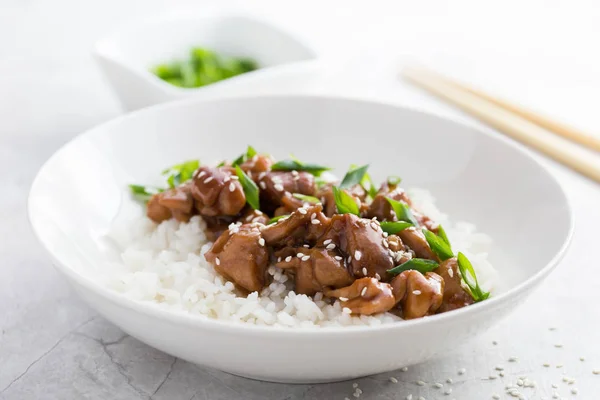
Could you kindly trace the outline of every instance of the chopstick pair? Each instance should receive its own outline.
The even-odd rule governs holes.
[[[600,139],[536,113],[467,86],[443,76],[435,72],[422,68],[411,67],[403,69],[402,74],[404,78],[462,109],[482,121],[513,138],[542,152],[559,162],[600,183],[600,157],[572,144],[573,142],[593,150],[600,151]]]

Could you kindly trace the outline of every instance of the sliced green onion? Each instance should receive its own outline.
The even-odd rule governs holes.
[[[433,252],[437,255],[440,260],[444,261],[455,256],[453,253],[450,246],[443,239],[427,229],[423,228],[422,231],[429,245]]]
[[[383,231],[389,234],[396,234],[407,228],[411,227],[414,225],[412,223],[404,221],[398,221],[392,222],[388,221],[384,221],[380,223],[380,225]]]
[[[312,203],[315,204],[320,203],[320,200],[317,198],[313,196],[305,195],[298,193],[293,193],[292,196],[303,201],[304,202]]]
[[[441,225],[439,225],[438,228],[438,236],[447,244],[451,251],[451,245],[449,240],[445,231]]]
[[[143,203],[147,203],[153,195],[165,191],[161,188],[155,188],[155,187],[130,184],[129,187],[131,191],[132,196],[138,201]]]
[[[270,219],[268,225],[275,223],[280,220],[283,219],[287,218],[291,215],[282,215],[280,216],[274,217]]]
[[[458,266],[461,273],[462,278],[469,288],[472,296],[476,302],[482,301],[487,299],[491,293],[487,292],[483,292],[478,283],[477,277],[473,267],[471,263],[468,259],[463,253],[459,252],[457,256]]]
[[[295,159],[291,160],[283,160],[276,163],[272,165],[271,169],[274,171],[292,171],[292,170],[308,172],[315,176],[320,176],[321,173],[331,170],[331,168],[325,166],[314,164],[300,162],[299,160]]]
[[[377,195],[378,191],[373,181],[368,173],[365,173],[362,180],[361,180],[360,184],[367,193],[369,197],[373,198]]]
[[[335,186],[333,186],[333,191],[337,210],[339,214],[344,214],[351,213],[349,214],[359,215],[360,210],[353,197],[343,190],[342,190]]]
[[[226,163],[226,161],[224,160],[222,161],[218,164],[217,163],[217,168],[224,166]]]
[[[235,167],[237,176],[238,176],[243,189],[245,194],[247,203],[254,209],[258,211],[260,207],[259,198],[259,191],[257,186],[244,172],[237,164]]]
[[[366,165],[359,167],[355,168],[351,168],[345,175],[342,181],[339,186],[340,189],[346,189],[351,188],[361,182],[369,166],[370,165]]]
[[[399,221],[405,221],[411,223],[418,228],[419,224],[413,215],[409,207],[403,203],[390,198],[386,197],[387,201],[389,202],[393,209]]]
[[[194,172],[199,168],[200,164],[199,160],[192,160],[179,164],[175,165],[164,170],[162,172],[163,175],[168,175],[167,179],[170,189],[180,185],[188,180],[192,179]]]
[[[394,175],[387,177],[387,181],[389,185],[393,185],[395,186],[400,184],[402,180],[399,176],[392,176]]]
[[[246,152],[242,154],[238,157],[232,162],[232,166],[236,166],[241,164],[255,156],[257,153],[255,149],[251,146],[248,146]]]
[[[439,264],[432,260],[416,258],[413,258],[402,264],[387,271],[390,275],[397,275],[405,271],[410,270],[416,270],[424,274],[432,271],[438,268]]]

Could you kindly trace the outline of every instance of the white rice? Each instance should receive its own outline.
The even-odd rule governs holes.
[[[157,225],[145,217],[113,230],[109,236],[121,247],[120,262],[108,264],[101,277],[106,285],[131,299],[178,312],[185,312],[200,316],[239,323],[296,328],[313,327],[376,325],[393,323],[402,320],[390,313],[373,316],[352,316],[343,310],[338,301],[333,304],[326,303],[319,292],[314,298],[293,293],[293,283],[276,267],[269,267],[268,272],[274,281],[259,293],[255,292],[246,297],[238,297],[235,293],[233,284],[223,279],[205,259],[203,255],[211,246],[204,233],[205,225],[202,219],[196,215],[189,223],[180,223],[174,220],[169,220]],[[443,224],[455,249],[459,249],[467,255],[473,264],[480,282],[485,290],[491,290],[497,273],[487,259],[487,252],[492,240],[486,235],[476,232],[474,225],[462,222],[451,224],[445,215],[436,208],[433,197],[425,190],[414,189],[409,192],[415,206],[433,219]]]

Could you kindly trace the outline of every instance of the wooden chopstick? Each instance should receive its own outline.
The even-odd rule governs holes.
[[[458,84],[449,84],[447,78],[440,78],[440,75],[420,68],[405,68],[402,72],[404,78],[462,109],[482,121],[513,138],[522,142],[542,152],[563,164],[600,183],[600,165],[599,158],[562,137],[557,135],[516,113],[500,106],[496,103],[480,97],[472,91],[465,90]]]
[[[596,151],[600,151],[600,138],[592,136],[574,127],[552,119],[546,116],[523,107],[474,88],[433,71],[420,68],[419,73],[428,75],[464,91],[470,92],[474,95],[493,103],[536,124],[558,135]],[[413,69],[413,73],[417,70]]]

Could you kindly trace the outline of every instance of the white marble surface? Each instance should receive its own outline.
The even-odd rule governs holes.
[[[124,334],[84,305],[55,271],[27,226],[25,201],[31,180],[42,163],[61,145],[85,129],[119,114],[120,109],[88,56],[91,43],[109,29],[135,16],[217,4],[208,2],[154,0],[85,2],[74,0],[0,0],[0,254],[0,399],[280,399],[354,399],[352,382],[317,385],[279,385],[248,380],[176,360]],[[389,1],[359,2],[341,1],[320,2],[248,1],[218,2],[221,6],[242,7],[279,20],[315,39],[325,53],[340,57],[351,53],[352,65],[333,80],[324,81],[322,91],[384,98],[444,113],[456,112],[418,91],[393,81],[394,66],[416,59],[599,133],[598,109],[600,88],[598,47],[600,7],[591,2],[532,1],[528,2],[421,2]],[[573,244],[563,263],[528,301],[484,336],[466,344],[459,344],[442,357],[408,369],[357,380],[363,392],[360,399],[405,399],[408,393],[430,399],[491,399],[494,393],[508,400],[503,387],[523,376],[536,382],[536,387],[520,390],[529,399],[551,399],[554,392],[567,399],[597,399],[600,395],[600,376],[591,372],[600,368],[600,347],[598,343],[600,284],[596,278],[600,193],[599,186],[549,161],[542,159],[568,191],[577,224]],[[503,365],[505,377],[492,380],[483,379],[494,373],[497,365]],[[433,388],[433,382],[444,382],[444,389]],[[562,380],[565,376],[576,380],[571,386]],[[392,376],[400,381],[394,384],[387,379]],[[451,396],[442,393],[452,387]],[[417,380],[428,382],[418,387]]]

